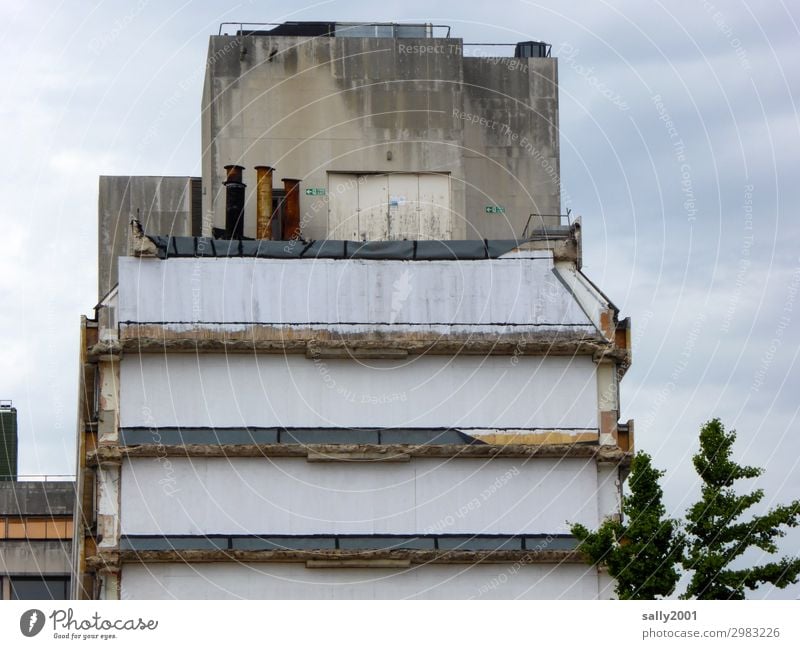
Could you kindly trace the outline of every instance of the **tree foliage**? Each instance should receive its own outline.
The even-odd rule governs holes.
[[[682,566],[693,573],[684,597],[703,599],[745,599],[745,590],[768,583],[780,588],[796,583],[800,569],[800,558],[783,558],[777,561],[739,569],[733,569],[730,565],[750,548],[758,548],[769,554],[777,553],[776,539],[785,536],[784,527],[796,527],[800,522],[800,501],[796,500],[788,505],[777,506],[764,515],[756,515],[748,520],[740,520],[746,510],[760,502],[765,495],[760,488],[744,495],[737,495],[734,486],[737,480],[755,478],[763,474],[763,469],[749,466],[741,466],[731,459],[732,446],[736,438],[735,430],[727,434],[719,419],[714,419],[704,425],[700,433],[700,451],[693,458],[694,466],[702,481],[701,499],[688,510],[686,515],[687,549]]]
[[[616,592],[621,599],[651,599],[671,595],[679,579],[678,564],[692,574],[683,599],[744,599],[746,590],[754,589],[763,584],[784,588],[797,582],[800,575],[800,558],[795,557],[739,568],[732,567],[749,549],[759,549],[768,554],[776,554],[778,550],[776,541],[786,535],[783,528],[800,526],[800,500],[774,507],[766,513],[743,520],[745,512],[762,501],[765,493],[760,488],[740,496],[733,487],[738,480],[757,478],[764,472],[762,468],[739,465],[730,458],[736,437],[735,431],[727,433],[719,419],[712,419],[700,431],[700,450],[693,458],[693,464],[702,482],[701,499],[688,509],[682,530],[677,521],[664,518],[663,493],[658,483],[664,472],[654,469],[647,454],[639,451],[632,461],[629,483],[630,495],[623,498],[623,521],[606,520],[595,533],[578,524],[572,526],[572,532],[580,542],[579,548],[592,564],[605,564],[617,583]]]
[[[663,473],[652,467],[650,456],[640,451],[632,460],[630,475],[628,479],[630,495],[624,497],[622,505],[623,521],[606,520],[596,532],[591,532],[581,524],[572,525],[572,532],[580,541],[579,548],[591,563],[605,563],[611,576],[617,580],[616,592],[620,599],[653,599],[670,595],[674,590],[679,578],[676,567],[680,560],[683,542],[675,521],[665,518],[665,509],[662,503],[663,492],[658,482]]]

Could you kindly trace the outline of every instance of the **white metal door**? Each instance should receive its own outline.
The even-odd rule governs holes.
[[[450,239],[452,235],[452,220],[450,206],[450,179],[447,174],[419,173],[364,174],[330,173],[328,177],[328,237],[334,239],[361,240]]]
[[[357,239],[366,240],[386,240],[388,236],[388,219],[389,189],[388,174],[368,174],[360,177],[358,183],[359,231]]]
[[[419,212],[420,216],[419,231],[419,239],[446,240],[452,238],[452,220],[450,206],[450,179],[448,175],[442,174],[419,174]]]
[[[358,176],[354,174],[330,173],[328,177],[328,238],[333,239],[356,240],[360,238],[358,234],[359,228],[359,216]]]
[[[401,240],[406,239],[411,240],[418,239],[420,231],[419,214],[419,174],[390,174],[389,179],[389,240]]]

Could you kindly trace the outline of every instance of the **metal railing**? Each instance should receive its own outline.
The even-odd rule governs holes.
[[[310,21],[264,22],[253,22],[246,21],[242,22],[221,22],[219,28],[218,35],[223,35],[223,31],[225,27],[236,27],[238,32],[243,32],[260,27],[276,27],[284,25],[302,25],[317,22],[324,23],[328,22],[333,25],[346,28],[351,27],[390,27],[394,28],[392,37],[396,37],[398,27],[423,27],[431,29],[429,38],[436,37],[433,30],[438,29],[446,30],[445,35],[441,38],[450,38],[451,26],[442,24],[420,23],[365,22]]]
[[[521,239],[525,239],[533,233],[528,230],[534,217],[541,217],[539,218],[550,217],[552,218],[559,217],[559,227],[571,227],[572,223],[571,216],[571,209],[567,209],[566,214],[551,214],[531,213],[522,232]]]
[[[76,480],[76,474],[19,474],[15,477],[17,482],[55,482],[62,481],[67,482]]]
[[[521,43],[496,43],[474,42],[464,42],[463,44],[464,48],[475,47],[506,47],[515,48]],[[543,56],[537,58],[550,58],[552,55],[552,45],[548,43],[539,41],[534,41],[532,42],[543,47]],[[470,56],[474,56],[475,54],[471,52]],[[483,54],[479,52],[479,57]]]

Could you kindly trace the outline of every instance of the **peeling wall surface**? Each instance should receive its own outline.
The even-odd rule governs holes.
[[[595,570],[581,565],[438,565],[415,566],[406,570],[359,569],[309,570],[301,564],[280,565],[272,564],[151,564],[144,566],[130,565],[123,568],[122,599],[233,599],[238,598],[261,599],[398,599],[409,598],[432,599],[592,599],[597,597],[603,585]]]
[[[597,527],[602,490],[615,490],[614,484],[599,484],[597,466],[593,460],[570,459],[525,461],[508,459],[472,460],[415,459],[404,463],[315,464],[299,458],[260,458],[228,459],[171,458],[169,496],[162,489],[167,472],[163,463],[147,459],[125,461],[122,474],[122,534],[158,534],[171,535],[240,534],[569,534],[567,520]]]
[[[577,334],[595,332],[592,322],[554,271],[551,257],[535,259],[514,258],[477,261],[378,261],[311,259],[290,260],[268,259],[120,259],[119,322],[156,323],[284,323],[288,324],[329,323],[413,324],[528,325],[570,328]]]
[[[145,354],[125,358],[121,365],[121,427],[181,426],[196,427],[284,426],[289,427],[389,427],[566,428],[597,429],[596,367],[589,356],[553,357],[521,356],[512,364],[506,356],[419,356],[404,360],[312,360],[300,355]]]

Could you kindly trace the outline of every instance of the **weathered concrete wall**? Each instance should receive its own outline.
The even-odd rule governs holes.
[[[0,546],[0,573],[21,576],[29,575],[34,576],[40,576],[48,574],[69,574],[71,570],[71,541],[30,541],[24,540],[16,541],[4,540]]]
[[[501,238],[521,237],[529,214],[560,215],[560,171],[557,62],[551,59],[477,58],[464,58],[464,159],[467,187],[466,196],[467,206],[481,206],[481,211],[467,210],[471,228],[470,237]],[[541,227],[542,223],[557,225],[560,221],[552,217],[541,219],[534,217],[528,229]],[[481,214],[483,206],[495,204],[504,207],[505,214]]]
[[[98,300],[108,293],[117,283],[118,256],[127,255],[129,222],[138,216],[146,232],[153,234],[192,235],[191,186],[191,177],[128,176],[101,176],[99,180],[98,223]]]
[[[596,527],[599,523],[601,492],[617,490],[613,482],[598,481],[598,468],[593,459],[540,459],[528,462],[512,459],[473,460],[416,458],[405,463],[311,463],[299,458],[239,458],[233,467],[228,459],[170,458],[170,496],[163,491],[164,463],[145,458],[127,460],[122,467],[121,514],[123,534],[205,535],[217,534],[569,534],[569,521]]]
[[[277,167],[273,182],[278,188],[282,177],[303,178],[302,188],[328,188],[328,172],[437,172],[451,175],[452,238],[520,237],[530,213],[559,213],[557,60],[553,59],[464,59],[461,39],[314,38],[263,36],[211,36],[202,107],[204,220],[223,228],[225,219],[224,164],[244,165],[248,191],[245,236],[255,236],[255,165],[268,164]],[[301,191],[302,228],[307,238],[326,238],[328,196],[307,196]],[[486,214],[486,206],[504,206],[505,214]],[[543,158],[556,173],[541,166]]]
[[[418,598],[423,599],[598,599],[607,580],[590,567],[579,565],[430,565],[403,570],[361,569],[308,570],[302,564],[149,564],[145,565],[124,565],[122,572],[122,598],[129,599],[386,599]]]
[[[75,484],[71,482],[10,482],[0,482],[0,515],[24,516],[29,515],[39,516],[44,515],[63,516],[72,514],[75,501]]]
[[[597,429],[596,367],[590,357],[549,357],[521,356],[512,364],[506,356],[423,356],[402,360],[313,360],[296,355],[143,354],[139,356],[126,356],[121,363],[121,427],[179,426],[196,427],[286,426],[291,427],[371,427],[566,428]]]

